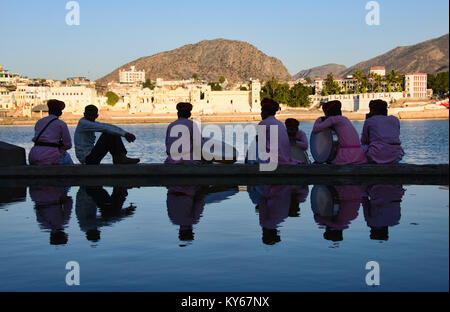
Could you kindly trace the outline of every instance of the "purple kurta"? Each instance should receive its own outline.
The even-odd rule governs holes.
[[[390,116],[376,115],[366,120],[364,124],[361,139],[361,143],[368,146],[368,149],[366,153],[368,159],[373,162],[380,163],[391,163],[399,159],[405,154],[401,146],[400,135],[400,121],[394,116]]]
[[[269,116],[258,124],[260,126],[266,126],[266,152],[270,152],[270,126],[278,126],[278,164],[282,165],[285,164],[287,165],[292,164],[297,164],[301,163],[301,162],[290,157],[290,142],[287,130],[284,124],[278,120],[273,116]]]
[[[291,195],[293,190],[293,186],[264,186],[264,194],[259,203],[259,214],[260,224],[262,228],[269,229],[276,229],[280,223],[281,223],[287,218],[289,214],[289,210],[291,202]]]
[[[360,143],[358,133],[348,118],[344,116],[331,116],[324,121],[320,118],[316,119],[312,132],[316,133],[320,132],[327,128],[333,128],[337,134],[339,144],[336,159],[336,165],[359,164],[367,163],[367,159]]]
[[[166,148],[166,152],[168,156],[164,163],[169,164],[187,164],[195,162],[193,155],[193,140],[194,126],[196,132],[197,130],[200,137],[200,133],[197,125],[191,120],[184,118],[180,118],[168,125],[166,134],[166,138],[165,142]],[[171,157],[170,152],[173,143],[181,138],[182,134],[180,132],[177,137],[170,137],[170,133],[173,127],[178,125],[186,126],[189,130],[190,139],[189,142],[189,151],[185,155],[181,155],[183,159],[175,160]],[[181,154],[181,145],[179,151]]]
[[[388,185],[375,185],[368,188],[367,193],[369,197],[364,197],[362,202],[364,211],[364,216],[368,226],[375,227],[394,226],[398,224],[401,217],[401,203],[404,193],[402,186]]]
[[[167,199],[167,203],[168,215],[172,223],[176,225],[185,226],[191,226],[198,223],[202,215],[205,203],[204,203],[203,199],[196,199],[195,196],[198,191],[201,187],[179,187],[175,186],[173,187],[168,187]]]
[[[54,115],[50,115],[39,120],[35,126],[35,134],[32,140],[34,143],[37,136],[50,121],[57,118],[58,120],[52,122],[42,134],[39,139],[39,142],[59,144],[61,141],[63,145],[59,148],[57,147],[39,146],[34,146],[29,153],[29,161],[30,165],[51,165],[58,164],[61,159],[72,146],[71,137],[66,123],[60,120]]]

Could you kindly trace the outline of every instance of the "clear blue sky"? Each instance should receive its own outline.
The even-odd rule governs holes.
[[[350,66],[383,53],[400,45],[410,45],[446,34],[449,30],[449,4],[447,0],[380,0],[380,26],[368,26],[365,22],[367,0],[258,0],[230,0],[222,1],[200,0],[127,0],[117,1],[95,0],[78,0],[81,9],[80,26],[67,26],[65,20],[67,12],[65,8],[67,0],[0,0],[0,64],[11,71],[32,77],[63,79],[72,76],[87,76],[94,80],[110,72],[119,66],[140,57],[150,55],[207,39],[224,38],[249,42],[268,55],[280,59],[292,75],[303,69],[330,63],[336,63]]]

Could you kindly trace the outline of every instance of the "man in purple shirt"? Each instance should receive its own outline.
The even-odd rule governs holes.
[[[361,138],[361,142],[366,153],[368,160],[373,163],[377,163],[381,164],[399,162],[405,154],[401,146],[400,135],[400,123],[397,117],[393,116],[387,116],[387,103],[382,100],[373,100],[369,102],[370,111],[364,124]]]
[[[290,148],[291,150],[290,142],[287,130],[285,124],[275,118],[276,113],[280,110],[279,104],[275,101],[271,99],[266,98],[261,101],[261,114],[262,120],[257,126],[264,126],[266,134],[266,152],[270,154],[275,145],[271,145],[270,134],[272,126],[277,127],[278,132],[277,143],[277,153],[278,159],[274,160],[270,158],[270,162],[275,162],[278,164],[283,165],[298,164],[302,161],[298,161],[290,157]]]
[[[191,116],[191,112],[193,107],[191,103],[183,102],[177,104],[178,119],[170,124],[167,129],[165,142],[167,158],[165,161],[166,164],[191,164],[197,162],[194,159],[194,146],[195,142],[194,137],[201,138],[200,130],[195,122],[189,119]],[[186,133],[184,137],[189,139],[189,142],[180,142],[183,143],[177,150],[174,150],[172,145],[176,142],[182,140],[183,132],[176,131],[178,127],[178,130],[188,130],[189,134]],[[194,131],[197,131],[197,136],[194,136]],[[199,146],[201,147],[201,140],[200,138]]]
[[[47,102],[47,105],[49,109],[49,116],[41,119],[35,124],[35,134],[32,140],[35,144],[31,150],[29,156],[29,161],[30,165],[46,165],[69,164],[74,164],[70,156],[67,152],[72,146],[70,134],[66,123],[59,119],[65,106],[65,103],[61,101],[52,99]]]

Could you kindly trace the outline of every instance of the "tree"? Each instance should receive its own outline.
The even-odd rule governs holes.
[[[339,94],[341,90],[339,83],[334,80],[333,75],[332,73],[329,73],[325,82],[324,88],[328,94]]]
[[[311,84],[312,83],[312,79],[310,77],[306,77],[306,79],[305,79],[308,84]]]
[[[272,99],[274,99],[275,95],[275,91],[279,84],[276,78],[274,77],[273,76],[270,80],[266,81],[265,85],[261,88],[261,99],[267,98]]]
[[[222,88],[219,83],[215,82],[211,82],[207,84],[210,86],[211,86],[211,90],[214,91],[222,91]]]
[[[442,72],[435,75],[431,74],[429,74],[427,78],[428,82],[428,88],[432,88],[434,92],[439,94],[448,93],[449,91],[449,72]]]
[[[362,92],[363,88],[366,90],[367,90],[367,79],[365,74],[363,73],[365,72],[361,72],[359,68],[357,68],[354,73],[353,76],[357,81],[357,83],[355,87],[355,93],[359,93]],[[365,93],[364,91],[363,93]]]
[[[386,81],[388,85],[388,91],[391,92],[391,90],[398,90],[399,86],[403,81],[403,77],[394,70],[392,70],[386,77]]]
[[[296,83],[289,91],[289,99],[287,103],[289,106],[294,107],[308,107],[310,104],[310,100],[309,95],[313,95],[313,88],[304,86],[304,85],[300,83]]]
[[[143,88],[150,88],[148,89],[153,90],[155,87],[156,86],[154,82],[153,82],[149,79],[147,79],[143,84]]]
[[[115,93],[111,91],[108,91],[106,94],[107,99],[106,103],[111,106],[114,106],[119,100],[119,96]]]
[[[192,76],[192,78],[196,81],[198,81],[199,80],[198,75],[199,74],[194,73]]]
[[[247,87],[243,86],[240,86],[240,91],[248,91]]]
[[[223,76],[222,75],[219,79],[219,83],[222,84],[226,81],[226,78]]]
[[[289,84],[285,83],[278,85],[275,90],[274,97],[273,99],[279,103],[287,104],[289,102],[289,98],[290,94],[289,93],[290,89]]]

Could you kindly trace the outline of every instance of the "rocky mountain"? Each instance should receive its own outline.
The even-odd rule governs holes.
[[[386,66],[386,73],[394,69],[400,73],[418,72],[429,73],[436,73],[444,71],[449,71],[449,33],[440,37],[409,46],[404,46],[398,47],[386,53],[355,65],[348,68],[342,65],[333,64],[329,64],[301,71],[293,77],[304,78],[309,76],[312,78],[321,77],[325,78],[328,73],[332,72],[334,77],[344,77],[350,74],[354,73],[355,69],[358,68],[367,74],[372,66]]]
[[[344,77],[354,72],[357,67],[362,71],[369,72],[371,66],[386,66],[386,72],[393,70],[393,69],[400,73],[420,72],[423,73],[435,73],[445,71],[449,71],[449,34],[420,43],[415,45],[398,47],[386,53],[366,61],[357,64],[347,69],[339,74]]]
[[[255,79],[266,80],[274,76],[279,80],[283,81],[287,81],[291,80],[291,76],[281,61],[273,57],[268,56],[249,43],[223,39],[207,40],[194,44],[189,44],[173,50],[156,54],[151,56],[143,57],[122,66],[118,68],[109,74],[97,80],[100,85],[105,83],[119,80],[119,71],[124,69],[129,70],[130,66],[135,66],[137,70],[146,70],[146,78],[153,80],[157,78],[162,78],[166,80],[172,80],[189,79],[196,73],[198,78],[207,81],[218,81],[222,75],[230,82],[242,82],[247,81],[251,78]]]
[[[293,76],[293,79],[296,80],[300,78],[305,78],[309,77],[312,79],[316,78],[325,77],[330,73],[333,73],[333,76],[336,77],[342,72],[347,69],[347,67],[343,65],[335,64],[331,63],[333,64],[328,64],[321,66],[315,67],[305,70],[300,71],[300,72]]]

